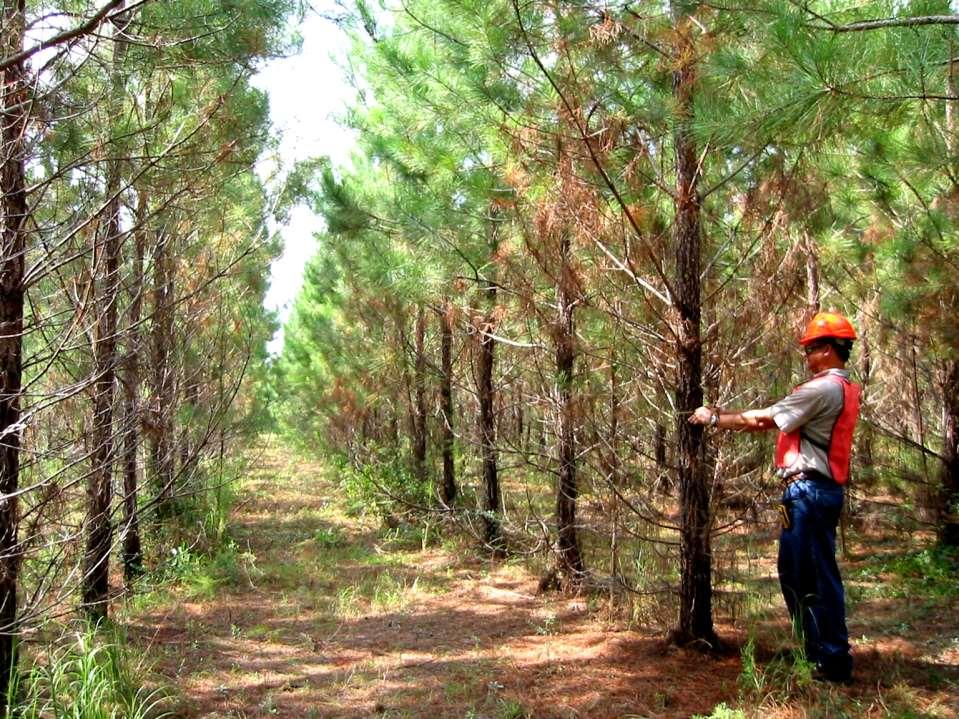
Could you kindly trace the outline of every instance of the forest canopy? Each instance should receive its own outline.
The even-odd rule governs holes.
[[[710,602],[714,539],[766,516],[776,492],[767,437],[708,433],[686,421],[696,406],[767,407],[805,377],[798,335],[818,309],[837,310],[852,319],[859,335],[850,365],[865,394],[853,465],[852,506],[860,519],[876,511],[882,496],[897,496],[906,521],[956,543],[957,297],[956,17],[947,2],[800,3],[776,0],[728,6],[694,2],[593,3],[410,1],[399,7],[351,6],[356,101],[346,115],[361,142],[350,167],[320,167],[306,184],[309,199],[328,222],[286,328],[286,344],[276,366],[278,421],[301,444],[340,456],[363,497],[385,514],[443,515],[467,527],[490,552],[538,552],[569,587],[609,578],[642,592],[632,561],[651,541],[680,575],[679,638],[714,642]]]

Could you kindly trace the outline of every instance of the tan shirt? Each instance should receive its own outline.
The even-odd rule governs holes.
[[[784,478],[806,471],[814,471],[831,478],[827,452],[824,448],[828,446],[835,423],[843,407],[843,390],[840,384],[825,377],[832,373],[849,380],[849,370],[830,369],[820,373],[768,409],[781,432],[789,433],[801,428],[800,454],[790,467],[776,471]]]

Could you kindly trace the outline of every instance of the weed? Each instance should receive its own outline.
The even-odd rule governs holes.
[[[740,688],[743,693],[757,696],[762,694],[765,688],[765,675],[761,668],[757,664],[755,656],[755,640],[751,636],[741,650],[741,661],[742,667],[739,679]]]
[[[313,541],[319,546],[326,549],[330,549],[342,547],[346,542],[342,532],[336,527],[317,528],[313,535]]]
[[[519,701],[508,699],[499,699],[496,714],[497,719],[528,719],[532,715],[523,706]]]
[[[339,618],[354,618],[362,614],[358,605],[360,597],[360,592],[356,586],[347,586],[339,589],[336,595],[331,602],[331,611],[333,615]]]
[[[278,713],[278,708],[275,701],[274,696],[269,693],[260,705],[261,710],[267,713],[267,714],[274,715]]]
[[[370,513],[386,521],[394,515],[408,512],[410,508],[427,507],[432,503],[433,489],[431,481],[413,476],[404,457],[393,450],[385,449],[371,454],[370,461],[361,467],[356,467],[345,458],[341,459],[337,471],[342,478],[341,484],[347,499],[349,513],[357,516]]]
[[[726,703],[719,703],[709,715],[694,715],[692,719],[746,719],[745,713],[740,709],[735,709],[728,707]]]
[[[146,668],[124,645],[120,636],[110,634],[108,626],[98,630],[87,629],[61,641],[44,660],[37,659],[29,668],[21,669],[14,677],[6,702],[8,707],[15,707],[18,719],[146,719],[159,719],[172,715],[164,707],[171,699],[162,689],[150,689],[144,686],[143,678]],[[106,634],[109,641],[105,641],[96,634]]]
[[[560,624],[558,618],[555,614],[548,614],[539,625],[536,625],[535,629],[537,634],[541,636],[551,636],[557,634],[560,629]]]
[[[959,595],[959,584],[953,579],[959,571],[959,549],[940,546],[935,546],[916,551],[908,552],[892,558],[886,557],[868,563],[856,572],[855,578],[868,584],[864,586],[851,585],[851,597],[854,602],[869,599],[908,598],[912,601],[924,599],[931,600],[956,599]]]
[[[241,552],[235,542],[231,540],[220,546],[211,555],[197,551],[195,547],[183,544],[172,548],[156,572],[142,582],[153,586],[144,587],[154,591],[165,584],[176,583],[184,587],[188,596],[208,599],[213,597],[218,588],[225,585],[236,585],[242,577],[252,584],[253,579],[256,575],[255,556],[250,552]]]
[[[471,686],[465,682],[450,681],[443,685],[443,693],[447,701],[452,702],[457,702],[465,699],[471,694]]]
[[[764,667],[760,666],[755,657],[755,639],[750,638],[741,651],[742,668],[739,679],[741,697],[754,699],[775,698],[784,700],[810,687],[813,682],[812,678],[814,665],[807,660],[802,647],[779,654]]]
[[[404,603],[407,586],[387,572],[378,573],[372,589],[371,603],[375,610],[383,611],[400,608]],[[416,590],[416,580],[410,589]]]

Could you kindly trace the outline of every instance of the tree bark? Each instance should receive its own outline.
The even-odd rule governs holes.
[[[555,357],[556,363],[556,397],[558,412],[558,456],[559,470],[556,499],[556,515],[558,538],[557,544],[559,568],[570,584],[575,586],[581,582],[584,572],[576,525],[576,508],[578,496],[573,382],[576,356],[574,326],[575,297],[573,291],[574,284],[570,262],[570,238],[565,232],[560,241],[560,277],[556,288],[557,316]]]
[[[426,321],[424,307],[418,306],[414,334],[414,379],[413,438],[412,455],[414,476],[421,482],[426,480],[427,474],[427,434],[426,377],[425,335]]]
[[[815,240],[806,233],[804,240],[806,263],[807,287],[807,321],[811,320],[820,310],[820,271],[818,249]]]
[[[959,360],[952,359],[946,362],[943,391],[944,407],[943,417],[944,421],[944,437],[943,460],[941,471],[941,490],[939,508],[939,539],[942,544],[949,546],[959,546]]]
[[[668,482],[670,473],[667,458],[666,427],[661,423],[657,421],[654,431],[654,457],[658,475],[657,480],[664,485]]]
[[[25,63],[21,61],[7,66],[0,74],[0,697],[5,697],[16,667],[17,625],[17,591],[20,563],[18,487],[19,479],[19,455],[22,431],[20,420],[22,381],[22,359],[25,257],[28,210],[25,179],[26,151],[25,143],[28,101]],[[4,0],[0,17],[0,56],[9,57],[23,50],[25,0]]]
[[[151,334],[152,353],[150,457],[151,471],[156,494],[157,514],[162,517],[171,515],[173,509],[173,483],[174,479],[170,408],[172,404],[172,368],[168,365],[173,331],[173,306],[174,284],[171,253],[172,236],[165,232],[158,232],[154,252],[154,276],[152,296],[153,324]]]
[[[491,312],[483,319],[478,335],[480,344],[477,365],[477,385],[480,410],[480,432],[484,494],[483,515],[485,545],[496,556],[502,556],[505,552],[500,526],[500,491],[498,477],[496,437],[495,395],[493,379],[495,356],[495,341],[490,332],[495,322],[493,314],[496,297],[496,286],[490,283],[486,290],[487,302]]]
[[[619,425],[620,405],[621,401],[619,379],[617,371],[617,359],[615,349],[610,349],[609,379],[610,384],[609,395],[609,430],[607,438],[607,449],[608,459],[606,463],[606,467],[610,489],[610,522],[611,526],[610,545],[610,572],[612,576],[619,577],[619,524],[620,504],[618,491],[623,485],[619,452]]]
[[[94,234],[92,281],[100,286],[100,292],[94,294],[97,304],[97,317],[94,335],[94,388],[91,466],[89,481],[86,526],[86,546],[82,586],[83,611],[94,623],[107,617],[109,597],[109,565],[113,536],[111,509],[113,493],[114,439],[114,399],[118,358],[117,351],[118,305],[120,285],[119,268],[124,234],[120,225],[121,195],[121,161],[115,157],[107,162],[105,183],[106,201],[102,225],[104,232]],[[124,95],[124,85],[121,68],[126,43],[122,40],[119,21],[115,21],[109,110],[107,130],[121,112]]]
[[[672,10],[676,43],[674,56],[678,66],[673,73],[673,94],[676,110],[674,137],[677,182],[673,236],[675,255],[675,302],[678,318],[676,325],[677,380],[675,391],[678,477],[680,493],[681,575],[679,624],[673,638],[679,643],[695,645],[704,648],[714,648],[719,644],[713,628],[711,605],[711,552],[710,541],[711,519],[709,488],[705,469],[703,428],[686,420],[703,401],[701,327],[701,242],[698,151],[692,129],[694,96],[696,81],[696,50],[691,35],[693,31],[687,3],[673,1]]]
[[[608,453],[607,469],[610,482],[618,488],[621,484],[621,476],[619,446],[619,429],[620,407],[621,403],[619,378],[617,370],[617,359],[615,350],[610,350],[609,380],[610,384],[609,393],[609,430],[607,439]]]
[[[124,569],[124,577],[128,586],[143,572],[142,549],[139,527],[138,498],[139,483],[137,463],[140,437],[139,433],[140,415],[139,401],[140,367],[139,358],[141,335],[139,328],[142,311],[142,296],[144,284],[145,230],[144,226],[148,212],[148,201],[145,193],[138,193],[137,222],[132,272],[131,297],[127,332],[128,344],[124,359],[122,380],[124,421],[122,458],[123,466],[123,507],[122,562]]]
[[[455,480],[452,379],[453,372],[452,351],[453,327],[453,315],[451,303],[447,302],[440,314],[441,340],[441,355],[442,369],[440,390],[442,421],[441,425],[443,473],[438,495],[442,504],[448,507],[454,503],[457,493]]]
[[[875,477],[873,443],[874,437],[871,424],[862,421],[857,428],[858,444],[858,462],[861,473],[867,484],[871,486]],[[865,327],[865,317],[860,324],[862,328],[860,344],[861,368],[860,376],[862,391],[862,404],[866,405],[866,400],[870,392],[871,379],[873,368],[872,340],[869,329]]]

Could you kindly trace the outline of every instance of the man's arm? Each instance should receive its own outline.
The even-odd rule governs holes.
[[[693,424],[699,424],[727,430],[755,432],[777,429],[777,425],[773,419],[771,408],[747,410],[725,410],[703,406],[698,408],[690,417],[688,421]]]

